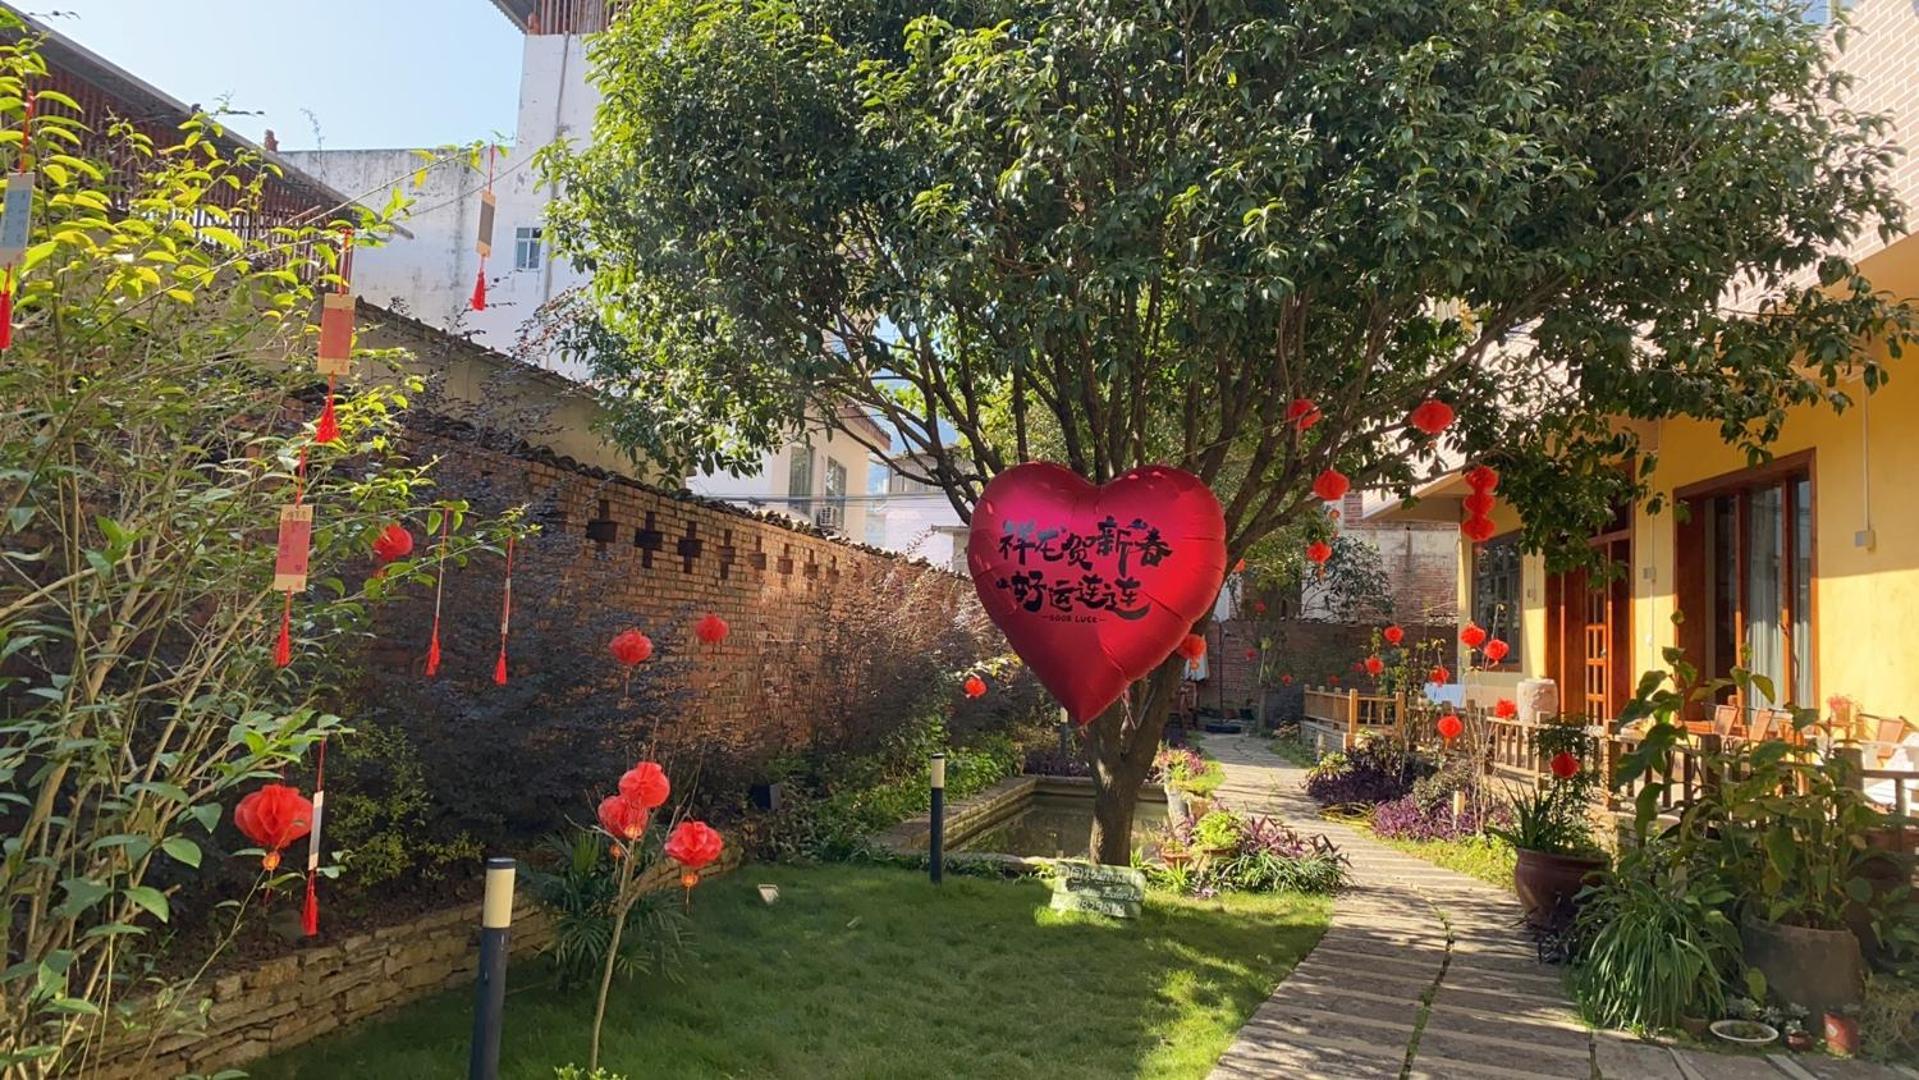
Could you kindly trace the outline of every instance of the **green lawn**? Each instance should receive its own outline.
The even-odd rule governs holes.
[[[882,868],[753,866],[701,886],[694,897],[698,958],[683,968],[683,983],[643,980],[617,986],[608,1010],[602,1065],[631,1077],[1194,1077],[1204,1076],[1244,1020],[1324,932],[1330,907],[1323,899],[1287,895],[1226,897],[1204,902],[1154,892],[1136,923],[1051,913],[1043,884],[951,877],[936,890],[918,873]],[[258,1064],[256,1078],[464,1077],[468,1050],[471,992],[462,989],[396,1011],[388,1018]],[[533,962],[515,969],[510,984],[501,1072],[507,1078],[550,1080],[554,1066],[586,1059],[592,993],[559,993],[546,985],[544,968]],[[752,888],[763,881],[780,885],[781,902],[765,907]]]
[[[1463,873],[1510,891],[1513,887],[1514,849],[1503,841],[1490,837],[1445,841],[1413,841],[1383,838],[1367,829],[1380,842],[1398,850],[1449,869]]]
[[[1276,736],[1269,740],[1268,745],[1271,750],[1292,764],[1304,767],[1310,767],[1316,763],[1318,756],[1311,744],[1298,735]]]

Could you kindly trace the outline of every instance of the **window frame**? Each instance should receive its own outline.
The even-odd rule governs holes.
[[[1509,647],[1508,655],[1499,663],[1482,665],[1483,671],[1522,672],[1525,653],[1523,625],[1524,599],[1524,553],[1519,544],[1520,533],[1516,530],[1489,539],[1474,551],[1468,593],[1469,619],[1487,631],[1488,635],[1505,641]],[[1488,574],[1485,570],[1489,552],[1510,563],[1496,571],[1501,577],[1510,576],[1510,592],[1503,602],[1504,616],[1498,615],[1496,609],[1503,603],[1481,596]],[[1490,607],[1496,611],[1490,618],[1486,613]]]
[[[544,260],[543,225],[515,227],[514,236],[514,271],[536,271],[541,269]]]

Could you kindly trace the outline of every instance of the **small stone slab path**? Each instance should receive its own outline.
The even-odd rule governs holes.
[[[1263,737],[1204,736],[1201,746],[1225,767],[1219,801],[1242,812],[1275,816],[1304,832],[1325,833],[1351,858],[1353,886],[1337,899],[1329,932],[1248,1021],[1212,1073],[1211,1079],[1320,1078],[1327,1080],[1415,1080],[1576,1078],[1580,1080],[1919,1080],[1919,1071],[1811,1055],[1735,1056],[1669,1047],[1610,1032],[1594,1032],[1578,1019],[1564,989],[1561,969],[1538,963],[1516,900],[1506,891],[1394,850],[1349,827],[1319,818],[1317,805],[1302,791],[1306,771],[1273,754]]]

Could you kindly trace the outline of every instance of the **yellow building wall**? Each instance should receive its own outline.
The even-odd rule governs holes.
[[[1890,380],[1868,398],[1858,379],[1841,387],[1856,403],[1841,414],[1824,405],[1793,410],[1771,450],[1777,458],[1810,450],[1814,506],[1813,607],[1814,703],[1835,695],[1851,696],[1868,713],[1919,717],[1919,524],[1919,364],[1888,357],[1882,343],[1864,346],[1889,364]],[[1675,644],[1675,526],[1672,491],[1746,470],[1745,454],[1721,440],[1716,424],[1679,420],[1641,426],[1643,445],[1658,456],[1650,484],[1665,505],[1658,515],[1635,509],[1632,548],[1632,675],[1666,667],[1662,651]],[[1466,676],[1469,701],[1508,695],[1521,677],[1543,677],[1546,647],[1545,572],[1539,557],[1527,558],[1523,578],[1525,647],[1522,673],[1472,673]],[[1861,265],[1875,285],[1901,297],[1919,296],[1919,237],[1907,237]],[[1462,541],[1460,591],[1461,625],[1470,611],[1472,546]],[[1518,522],[1503,504],[1493,516],[1502,534]],[[1870,529],[1875,542],[1868,549],[1857,535]]]

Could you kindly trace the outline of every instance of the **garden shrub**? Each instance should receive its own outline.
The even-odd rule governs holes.
[[[341,890],[353,896],[379,890],[390,882],[433,883],[443,878],[451,866],[477,864],[483,853],[482,845],[467,832],[455,831],[442,840],[430,826],[435,813],[420,758],[404,731],[378,723],[357,724],[353,738],[343,740],[328,763],[332,770],[325,822],[331,842],[340,845],[346,870],[340,881]]]
[[[1344,887],[1349,881],[1349,860],[1325,835],[1303,836],[1277,819],[1216,809],[1195,823],[1189,820],[1169,822],[1157,840],[1163,856],[1167,852],[1191,854],[1191,861],[1145,865],[1150,879],[1164,888],[1207,897],[1221,891],[1265,892],[1282,890],[1327,895]]]
[[[1306,788],[1308,795],[1325,807],[1371,806],[1401,798],[1409,794],[1417,781],[1434,773],[1435,767],[1430,761],[1390,740],[1376,739],[1363,742],[1349,752],[1326,755],[1309,773]]]
[[[1505,827],[1511,824],[1511,808],[1502,800],[1492,798],[1473,761],[1460,757],[1444,761],[1434,772],[1415,781],[1407,795],[1376,805],[1371,816],[1371,827],[1381,838],[1410,841],[1449,841],[1482,834],[1488,826]],[[1454,793],[1466,794],[1463,812],[1456,817],[1453,812]]]
[[[617,866],[610,857],[607,836],[587,827],[550,835],[527,863],[527,875],[536,901],[552,915],[552,940],[543,950],[562,989],[590,985],[598,979],[606,962],[618,889]],[[661,976],[678,982],[680,965],[693,954],[691,922],[669,890],[640,896],[628,910],[615,969],[623,979],[638,975]],[[649,866],[660,857],[659,830],[651,830],[628,857],[639,857]]]
[[[1858,1019],[1862,1051],[1869,1057],[1881,1060],[1910,1062],[1919,1057],[1919,983],[1886,973],[1871,973],[1868,977]]]
[[[1739,931],[1726,913],[1736,897],[1726,883],[1705,865],[1687,862],[1686,852],[1662,843],[1629,851],[1598,887],[1585,894],[1574,930],[1578,961],[1572,980],[1575,997],[1585,1017],[1597,1025],[1654,1031],[1678,1026],[1683,1017],[1720,1018],[1725,1010],[1725,984],[1742,970]]]

